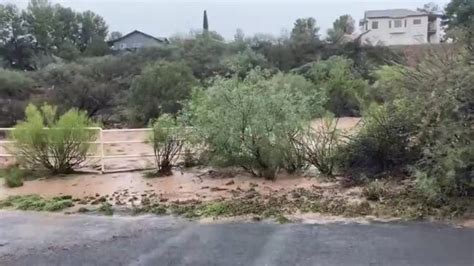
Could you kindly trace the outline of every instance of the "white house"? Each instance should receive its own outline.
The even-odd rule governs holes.
[[[108,43],[112,50],[116,51],[133,50],[143,48],[163,45],[168,43],[168,40],[165,38],[158,38],[142,32],[137,30],[135,30],[117,39],[109,41]]]
[[[390,9],[386,10],[378,10],[366,11],[364,18],[360,21],[361,31],[363,32],[360,37],[361,43],[367,45],[411,45],[433,43],[439,43],[442,37],[443,31],[441,25],[441,16],[434,14],[430,14],[404,9]]]

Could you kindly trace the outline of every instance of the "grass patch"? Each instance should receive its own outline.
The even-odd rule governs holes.
[[[112,214],[113,216],[113,209],[111,204],[107,202],[102,202],[100,207],[97,210],[105,215],[111,216]]]
[[[6,169],[2,169],[1,173],[0,171],[0,176],[4,178],[5,180],[5,185],[10,188],[19,187],[23,185],[23,181],[25,177],[25,171],[20,169],[16,166],[13,166]]]
[[[380,180],[377,180],[370,182],[367,186],[363,188],[362,193],[363,196],[368,200],[373,201],[377,201],[382,199],[386,193],[383,182],[379,181]]]
[[[292,221],[283,215],[279,215],[276,217],[276,221],[281,224],[289,223]]]
[[[73,202],[70,196],[61,197],[57,197],[49,199],[46,199],[35,194],[25,195],[11,196],[4,200],[0,200],[0,208],[11,208],[19,210],[47,211],[58,211],[74,206]]]

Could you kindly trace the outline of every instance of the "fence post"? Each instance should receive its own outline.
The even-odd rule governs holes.
[[[104,147],[103,134],[103,130],[104,129],[100,128],[100,141],[101,163],[101,174],[104,174],[105,170],[104,155]]]

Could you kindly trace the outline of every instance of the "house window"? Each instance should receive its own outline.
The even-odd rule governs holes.
[[[421,19],[414,19],[413,22],[413,24],[417,25],[421,24]]]
[[[371,28],[374,29],[378,29],[378,21],[372,21],[372,25]]]
[[[127,46],[126,43],[122,43],[121,45],[120,43],[120,49],[124,49],[128,47]]]
[[[404,22],[404,26],[406,29],[407,25],[407,20],[405,18]]]
[[[401,28],[402,26],[402,20],[394,20],[394,28]]]
[[[392,26],[392,21],[390,19],[389,24],[389,28],[393,27]]]

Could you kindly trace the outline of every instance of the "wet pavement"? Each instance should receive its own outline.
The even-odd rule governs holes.
[[[350,223],[304,224],[297,223],[280,225],[269,222],[259,222],[199,223],[171,217],[142,216],[136,217],[110,217],[79,215],[70,215],[6,211],[0,211],[0,265],[398,265],[474,265],[474,229],[462,228],[430,223],[380,223],[362,224]]]

